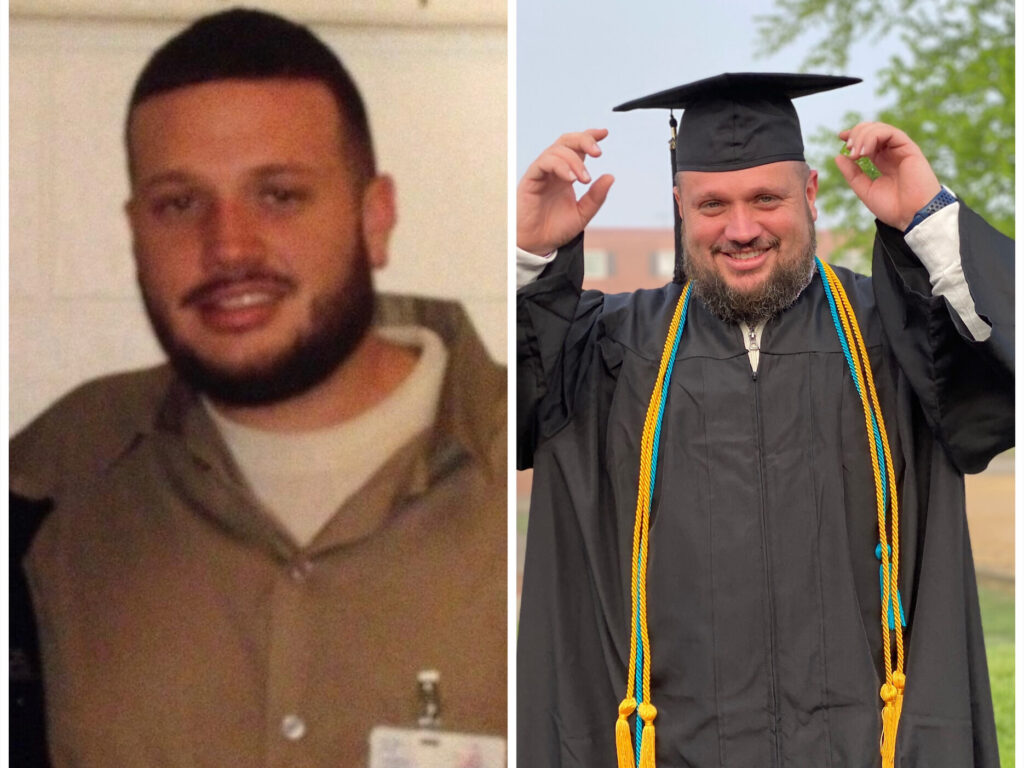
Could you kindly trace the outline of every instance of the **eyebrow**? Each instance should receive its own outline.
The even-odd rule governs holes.
[[[306,176],[317,175],[317,169],[307,164],[297,162],[295,163],[272,163],[258,166],[246,172],[245,177],[260,179],[288,173]],[[193,173],[178,168],[157,173],[143,180],[139,185],[140,191],[146,191],[165,184],[193,184],[201,181],[200,177]]]
[[[782,197],[788,195],[788,189],[786,185],[771,186],[769,185],[762,185],[754,190],[751,194],[751,197],[755,197],[767,194]]]
[[[274,163],[256,167],[245,175],[258,178],[277,175],[287,173],[293,173],[301,175],[315,175],[320,172],[319,169],[301,162],[293,163]]]
[[[770,195],[778,197],[786,197],[790,194],[785,184],[773,185],[763,184],[743,194],[743,199],[752,199],[764,195]],[[739,197],[734,191],[720,187],[706,190],[694,195],[693,199],[694,203],[710,200],[730,200]]]
[[[195,177],[191,174],[178,170],[171,170],[158,173],[146,178],[140,182],[138,186],[140,190],[144,191],[163,184],[182,183],[189,183],[195,181]]]

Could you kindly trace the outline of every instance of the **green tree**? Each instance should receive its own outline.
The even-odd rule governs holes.
[[[898,125],[924,150],[940,180],[1004,234],[1014,237],[1014,0],[776,0],[774,13],[756,18],[761,44],[758,53],[766,55],[805,40],[805,35],[819,35],[802,63],[803,70],[844,73],[853,41],[897,33],[904,47],[880,69],[879,94],[892,104],[869,118],[852,111],[845,116],[842,126],[809,137],[808,158],[821,171],[819,206],[834,217],[837,230],[846,234],[832,258],[863,269],[869,266],[874,221],[848,187],[832,161],[840,146],[834,132],[867,118]]]

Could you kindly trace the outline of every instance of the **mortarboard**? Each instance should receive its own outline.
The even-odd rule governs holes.
[[[672,174],[685,170],[708,171],[731,171],[787,160],[804,160],[800,123],[792,99],[861,82],[860,78],[810,74],[755,73],[726,73],[645,96],[616,106],[613,111],[653,108],[684,110],[676,131],[676,119],[670,111],[671,140],[670,149]],[[682,281],[679,213],[675,203],[676,281]]]

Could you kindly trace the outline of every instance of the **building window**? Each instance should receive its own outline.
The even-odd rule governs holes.
[[[651,253],[651,274],[656,277],[669,279],[674,276],[675,266],[675,253],[674,249],[661,249]]]
[[[584,269],[585,277],[589,279],[602,279],[611,277],[614,273],[614,258],[612,253],[605,249],[585,249],[584,254]]]

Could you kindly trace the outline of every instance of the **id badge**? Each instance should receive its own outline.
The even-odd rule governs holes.
[[[495,736],[448,732],[419,728],[401,728],[389,726],[375,726],[370,733],[370,753],[369,768],[504,768],[506,756],[505,739]]]

